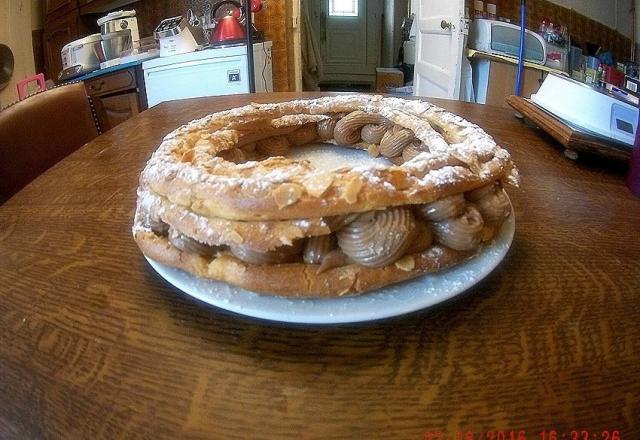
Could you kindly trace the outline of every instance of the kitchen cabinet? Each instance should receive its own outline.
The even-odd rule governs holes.
[[[476,102],[501,107],[510,108],[506,101],[507,97],[514,94],[517,74],[517,66],[514,64],[496,61],[482,60],[472,63],[474,69],[473,74],[474,83],[473,84],[476,95]],[[523,70],[523,77],[521,95],[528,98],[538,90],[546,72],[534,68],[528,67]]]
[[[97,105],[101,108],[98,113],[102,112],[101,127],[105,132],[137,114],[141,111],[138,101],[137,92],[130,92],[127,93],[104,97],[97,100],[101,103]]]
[[[104,74],[85,81],[85,86],[88,94],[93,100],[99,122],[103,132],[107,131],[147,108],[146,95],[144,89],[144,84],[141,77],[141,66],[136,66]]]
[[[45,19],[48,20],[55,19],[56,17],[60,17],[64,14],[72,11],[77,9],[77,0],[44,0],[44,11]]]
[[[74,11],[54,20],[45,23],[43,35],[43,47],[44,57],[45,75],[47,79],[56,80],[59,73],[62,69],[61,49],[66,44],[78,38],[79,30],[79,16],[77,10]]]

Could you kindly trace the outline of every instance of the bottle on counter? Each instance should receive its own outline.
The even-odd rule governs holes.
[[[496,4],[490,3],[486,3],[486,8],[487,18],[491,20],[496,20],[497,18],[497,11]]]
[[[484,2],[481,0],[475,0],[474,3],[474,18],[479,19],[487,18],[484,10]]]

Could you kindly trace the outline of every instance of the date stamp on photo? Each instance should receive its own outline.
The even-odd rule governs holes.
[[[490,430],[484,431],[464,430],[452,432],[448,432],[439,430],[430,430],[425,432],[422,440],[624,440],[618,430],[601,430],[597,431],[593,430],[577,429],[565,430],[553,429],[539,431],[513,430]]]

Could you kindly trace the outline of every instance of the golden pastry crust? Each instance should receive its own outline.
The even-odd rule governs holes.
[[[179,128],[167,135],[141,174],[133,236],[144,254],[162,263],[181,268],[197,276],[223,281],[249,290],[285,296],[316,297],[357,294],[448,267],[473,256],[479,249],[478,242],[490,240],[510,213],[500,193],[502,183],[518,184],[518,173],[508,153],[478,126],[425,102],[365,95],[347,95],[270,104],[255,104],[210,115]],[[288,146],[317,141],[339,143],[389,156],[396,165],[345,166],[334,170],[316,170],[310,162],[285,158]],[[473,205],[477,203],[493,220],[470,234],[457,209],[438,209],[438,218],[421,215],[421,211],[438,208],[439,200],[455,197],[462,207],[482,218]],[[336,240],[336,233],[356,219],[361,223],[351,235],[342,232],[342,240]],[[364,257],[369,268],[352,260]],[[294,260],[285,264],[251,264]],[[442,244],[447,242],[462,250],[454,250]],[[487,186],[493,189],[485,193],[477,190]],[[380,144],[366,143],[380,138]],[[380,227],[366,222],[380,221]],[[469,201],[462,194],[471,194]]]
[[[461,262],[471,257],[475,253],[457,251],[438,245],[431,246],[427,251],[406,256],[392,264],[379,268],[370,268],[354,264],[337,267],[318,273],[319,264],[298,263],[254,265],[242,261],[227,253],[215,258],[207,258],[196,254],[184,252],[171,245],[167,239],[149,232],[139,231],[135,235],[136,241],[145,255],[163,264],[182,269],[199,277],[226,282],[244,289],[274,295],[292,297],[332,297],[358,294],[441,270]]]
[[[392,206],[431,202],[445,196],[470,190],[497,180],[517,182],[517,175],[508,153],[497,145],[483,130],[463,119],[425,102],[364,95],[353,95],[269,104],[255,104],[210,115],[181,127],[168,135],[149,161],[141,177],[141,183],[172,202],[205,216],[247,221],[258,220],[282,220],[308,217],[310,211],[318,217],[380,209]],[[320,194],[308,191],[320,173],[307,162],[278,157],[236,164],[223,159],[217,154],[246,143],[293,131],[309,122],[335,114],[355,111],[378,114],[399,126],[412,131],[430,150],[398,166],[345,167],[331,172],[331,184]],[[349,192],[355,185],[359,186],[357,193]],[[282,198],[285,191],[290,198]],[[451,165],[455,158],[458,165]]]

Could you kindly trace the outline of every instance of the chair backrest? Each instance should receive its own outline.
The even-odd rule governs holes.
[[[91,103],[83,83],[73,83],[36,94],[16,103],[0,112],[0,205],[46,170],[83,145],[97,136],[100,132]]]

